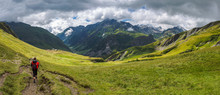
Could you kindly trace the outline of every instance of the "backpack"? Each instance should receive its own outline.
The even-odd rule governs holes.
[[[36,70],[37,68],[37,61],[35,59],[33,62],[32,68]]]

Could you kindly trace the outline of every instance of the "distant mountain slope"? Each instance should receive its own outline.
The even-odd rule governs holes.
[[[193,51],[209,47],[218,46],[220,43],[220,21],[216,21],[208,24],[202,27],[192,29],[192,30],[187,31],[180,33],[168,38],[165,38],[161,40],[145,46],[133,47],[129,48],[119,52],[113,54],[106,60],[111,60],[134,59],[148,59],[174,55],[184,53]]]
[[[6,32],[14,36],[14,37],[18,37],[17,36],[10,28],[5,22],[0,22],[0,29],[1,29]]]
[[[110,54],[115,50],[122,50],[132,46],[140,46],[148,44],[155,41],[152,35],[147,35],[141,32],[129,23],[123,22],[119,22],[113,19],[106,19],[104,21],[89,25],[85,27],[81,26],[77,27],[70,27],[66,29],[63,33],[57,35],[58,37],[64,41],[64,43],[68,45],[72,50],[73,51],[77,53],[92,56],[104,56]]]
[[[71,51],[60,39],[52,34],[48,31],[42,28],[38,27],[34,27],[24,23],[18,22],[19,23],[15,22],[7,22],[7,23],[10,27],[15,33],[18,37],[20,39],[30,44],[39,48],[46,49],[58,49],[67,51]]]
[[[146,34],[151,34],[153,35],[155,39],[160,39],[168,37],[170,37],[181,32],[186,31],[183,27],[179,26],[177,26],[163,30],[162,27],[155,27],[151,25],[136,25],[132,27],[137,31],[141,31],[139,32]]]
[[[185,30],[185,29],[179,26],[175,26],[177,27],[169,28],[165,30],[160,33],[153,33],[154,38],[159,39],[161,39],[173,36],[174,35],[180,33],[187,30]]]

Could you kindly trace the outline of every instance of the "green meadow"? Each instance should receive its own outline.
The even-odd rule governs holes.
[[[218,22],[213,22],[209,24],[208,24],[205,26],[198,28],[198,31],[194,31],[196,30],[194,29],[177,34],[168,38],[161,39],[156,41],[156,42],[143,46],[141,46],[131,47],[122,51],[118,51],[114,54],[113,54],[106,60],[117,60],[126,61],[145,60],[150,60],[159,58],[163,58],[176,55],[194,51],[202,49],[216,46],[217,42],[219,42],[220,40],[220,23]],[[175,39],[175,36],[176,36],[177,39]]]

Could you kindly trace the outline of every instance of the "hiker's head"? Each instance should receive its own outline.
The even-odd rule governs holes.
[[[34,57],[33,60],[36,60],[36,57]]]

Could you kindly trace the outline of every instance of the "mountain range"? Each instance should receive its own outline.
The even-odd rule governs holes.
[[[46,49],[57,49],[74,52],[80,54],[91,56],[106,57],[114,52],[123,50],[130,47],[135,46],[141,46],[146,45],[164,37],[168,37],[186,30],[180,27],[175,27],[162,31],[162,27],[155,27],[148,25],[133,25],[129,23],[125,22],[118,21],[113,19],[107,19],[103,21],[93,24],[86,26],[70,27],[66,29],[61,33],[56,36],[52,34],[48,31],[44,29],[39,27],[35,27],[21,22],[3,22],[1,26],[5,31],[10,32],[16,37],[26,42],[39,48]],[[7,26],[8,27],[3,27],[3,26]]]
[[[212,22],[202,27],[200,27],[194,28],[188,31],[182,32],[174,35],[170,37],[166,38],[164,38],[153,43],[143,46],[141,46],[131,47],[122,51],[112,54],[107,60],[116,60],[131,59],[135,58],[139,59],[148,60],[152,58],[159,57],[169,56],[174,55],[181,54],[194,51],[197,50],[209,47],[219,46],[220,42],[220,36],[219,31],[220,21],[215,21],[217,22]],[[166,30],[169,31],[169,30],[170,29]]]
[[[73,52],[80,54],[91,56],[99,56],[99,57],[108,55],[115,51],[119,51],[133,46],[142,46],[153,42],[157,40],[154,39],[158,39],[164,37],[168,37],[181,32],[185,31],[186,30],[180,27],[176,27],[172,28],[162,31],[161,27],[157,27],[140,25],[133,25],[127,22],[118,21],[113,19],[107,19],[100,22],[93,24],[85,26],[87,27],[82,26],[74,27],[70,27],[66,29],[61,33],[57,35],[61,40],[63,40],[66,45],[70,47]]]

